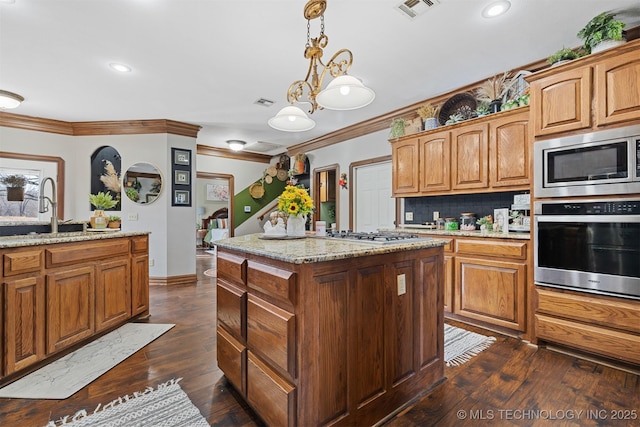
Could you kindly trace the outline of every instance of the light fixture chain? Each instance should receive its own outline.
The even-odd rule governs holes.
[[[323,36],[324,34],[324,28],[325,30],[324,21],[324,14],[320,16],[321,20],[321,27],[320,36]]]
[[[305,47],[309,47],[310,45],[310,21],[308,18],[307,23],[307,39]]]

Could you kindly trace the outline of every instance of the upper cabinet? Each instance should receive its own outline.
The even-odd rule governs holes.
[[[556,68],[547,69],[526,77],[530,83],[531,103],[531,120],[534,137],[543,137],[559,133],[588,131],[607,126],[621,124],[640,119],[640,39],[597,54],[593,54],[573,61]]]
[[[392,141],[393,173],[393,194],[400,197],[499,191],[529,190],[529,169],[528,126],[529,108],[518,108],[452,125],[431,130]]]

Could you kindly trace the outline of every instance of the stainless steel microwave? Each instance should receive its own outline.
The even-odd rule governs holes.
[[[640,193],[640,125],[626,127],[541,141],[534,144],[534,191],[536,197],[560,197]]]

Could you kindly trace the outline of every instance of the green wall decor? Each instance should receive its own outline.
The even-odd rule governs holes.
[[[287,184],[286,182],[275,179],[270,184],[264,183],[265,192],[264,196],[259,199],[253,199],[249,193],[249,186],[234,196],[234,222],[233,227],[236,228],[253,216],[259,211],[273,202],[283,191]],[[249,206],[251,211],[247,213],[244,211],[245,206]]]

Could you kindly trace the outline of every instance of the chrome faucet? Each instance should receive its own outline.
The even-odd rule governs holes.
[[[51,220],[51,233],[58,233],[57,203],[57,199],[56,186],[55,182],[52,177],[47,177],[42,180],[40,184],[39,195],[39,213],[44,213],[48,211],[48,207],[46,206],[45,199],[48,201],[52,209]],[[46,197],[44,194],[45,183],[48,181],[52,182],[51,183],[52,191],[52,198]]]

